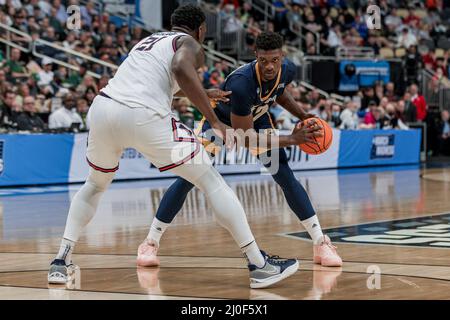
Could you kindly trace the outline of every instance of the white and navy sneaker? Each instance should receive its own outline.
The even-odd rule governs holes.
[[[65,261],[65,260],[60,259],[56,259],[52,261],[48,274],[48,283],[53,284],[65,284],[68,282],[72,268],[76,267],[72,264],[67,265]]]
[[[261,252],[265,260],[265,265],[260,268],[254,265],[248,265],[250,273],[250,287],[254,289],[265,288],[270,286],[294,274],[298,270],[299,266],[299,262],[295,259],[285,259],[278,256],[268,256],[265,252],[261,250]]]

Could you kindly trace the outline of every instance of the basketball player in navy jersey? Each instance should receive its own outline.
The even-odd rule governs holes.
[[[214,110],[218,118],[224,123],[234,129],[270,131],[274,129],[268,111],[271,105],[276,102],[302,121],[313,116],[304,112],[285,88],[293,80],[295,73],[295,65],[283,56],[282,48],[283,40],[279,34],[271,32],[263,32],[256,38],[256,60],[239,68],[229,75],[221,86],[222,90],[231,91],[230,102],[219,102]],[[268,168],[274,179],[281,188],[290,207],[300,220],[313,240],[313,256],[314,262],[323,266],[342,266],[342,260],[331,243],[329,237],[323,234],[316,213],[304,188],[295,177],[288,163],[287,157],[284,148],[278,150],[268,151],[264,154],[259,155],[261,159],[266,159],[263,165]],[[170,187],[165,194],[160,204],[146,240],[138,250],[137,264],[141,266],[155,266],[160,264],[157,255],[160,238],[181,208],[189,191],[193,188],[193,184],[179,177]],[[199,137],[212,128],[208,121],[202,121],[199,130]],[[278,161],[278,171],[270,170],[273,161]],[[203,135],[203,140],[207,143],[212,139]],[[280,139],[280,147],[286,146]],[[150,244],[153,250],[147,250]],[[145,246],[146,250],[140,250]]]

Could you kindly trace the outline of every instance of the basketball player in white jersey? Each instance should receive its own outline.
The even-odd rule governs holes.
[[[89,111],[91,126],[88,139],[87,160],[91,168],[86,182],[73,198],[70,208],[63,238],[58,254],[51,264],[48,279],[49,283],[66,283],[72,266],[72,253],[83,229],[94,216],[101,196],[112,181],[124,148],[135,148],[162,171],[168,170],[192,183],[204,193],[214,211],[217,221],[228,230],[241,249],[249,264],[251,288],[260,288],[269,286],[295,273],[299,265],[297,259],[283,259],[269,256],[258,248],[249,226],[243,209],[236,196],[213,167],[205,151],[190,129],[181,124],[171,110],[173,96],[180,90],[195,104],[217,132],[225,139],[225,125],[218,120],[210,105],[209,97],[198,79],[196,69],[204,64],[204,54],[201,45],[204,39],[206,28],[204,13],[197,6],[187,5],[175,10],[171,18],[173,28],[171,32],[156,33],[140,41],[131,51],[108,84],[94,100]],[[298,144],[315,135],[319,128],[301,128],[292,133],[292,144]],[[144,243],[139,250],[152,250],[150,244]],[[225,99],[226,92],[215,92],[217,98]]]

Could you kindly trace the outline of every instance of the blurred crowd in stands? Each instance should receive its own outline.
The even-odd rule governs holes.
[[[266,28],[281,33],[289,45],[304,48],[304,55],[333,55],[338,46],[361,46],[370,47],[381,56],[402,58],[408,86],[404,91],[396,87],[396,83],[375,83],[373,87],[363,88],[344,101],[338,101],[326,97],[316,90],[309,90],[294,82],[287,88],[302,107],[340,129],[386,129],[390,128],[407,129],[409,124],[427,121],[428,107],[417,86],[420,67],[434,71],[436,81],[448,81],[450,48],[448,21],[450,17],[448,0],[404,1],[381,0],[377,2],[381,9],[382,28],[378,30],[368,30],[366,23],[365,11],[369,0],[272,0],[275,10],[274,18],[265,27],[263,14],[254,8],[251,3],[243,0],[208,0],[228,22],[225,27],[228,32],[243,27],[247,32],[247,43],[251,46],[259,33]],[[112,76],[114,70],[94,63],[88,63],[49,46],[42,45],[36,49],[45,55],[79,67],[77,71],[55,63],[54,59],[46,58],[40,59],[30,53],[23,52],[16,48],[10,48],[8,56],[6,46],[0,45],[0,132],[22,131],[35,132],[60,132],[89,130],[89,122],[86,117],[91,102]],[[126,57],[129,50],[147,34],[145,30],[125,24],[118,24],[105,12],[98,13],[93,1],[80,6],[82,21],[82,30],[69,30],[66,26],[68,5],[79,3],[75,0],[0,0],[0,22],[22,31],[31,36],[33,40],[42,39],[118,66]],[[434,131],[430,129],[435,153],[450,153],[450,131],[448,111],[442,111],[440,117],[434,120]],[[227,63],[220,61],[198,70],[198,75],[206,88],[217,88],[232,70]],[[183,122],[192,127],[202,116],[186,98],[174,99],[173,108]],[[291,130],[298,120],[279,106],[274,104],[270,112],[278,128]],[[320,53],[316,49],[314,32],[320,36]],[[25,43],[25,39],[12,34],[12,40]],[[301,29],[305,37],[297,36]]]
[[[8,58],[6,46],[2,45],[0,49],[0,130],[7,131],[56,132],[88,130],[89,126],[86,116],[90,105],[97,93],[105,86],[112,75],[113,69],[105,67],[97,63],[86,63],[85,60],[48,45],[43,42],[36,46],[36,50],[45,57],[41,59],[29,53],[10,46]],[[107,12],[98,13],[93,1],[80,6],[81,30],[70,30],[66,25],[68,17],[67,6],[80,3],[75,0],[64,1],[58,0],[0,0],[0,23],[13,27],[30,36],[33,40],[40,39],[118,66],[126,57],[129,50],[145,36],[139,27],[129,28],[127,24],[115,25]],[[11,32],[10,40],[27,47],[29,43],[25,37]],[[69,68],[56,63],[54,58],[80,69]],[[6,31],[2,30],[1,36],[7,38]]]

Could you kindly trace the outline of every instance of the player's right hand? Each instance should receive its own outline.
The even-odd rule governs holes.
[[[323,127],[317,122],[312,120],[313,121],[307,121],[305,126],[302,121],[298,123],[294,129],[291,135],[293,145],[297,145],[305,143],[311,143],[317,145],[317,143],[314,137],[319,137],[323,136],[322,131]]]
[[[219,121],[215,121],[217,122],[211,123],[211,127],[212,127],[217,137],[221,139],[224,143],[227,149],[231,149],[234,144],[233,131],[234,130],[228,127],[223,123]]]

